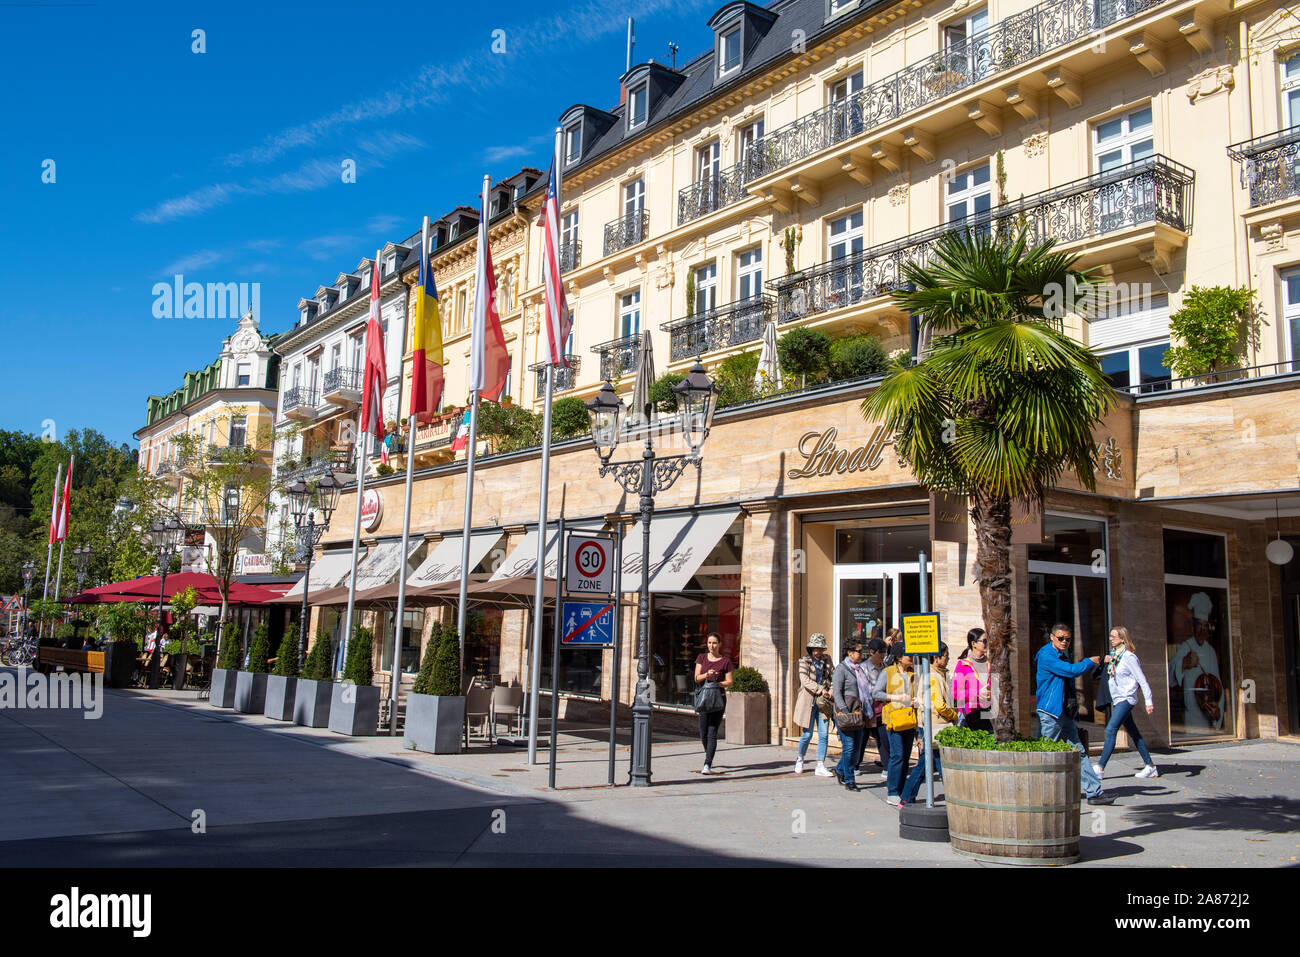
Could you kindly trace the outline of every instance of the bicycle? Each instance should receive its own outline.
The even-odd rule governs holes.
[[[18,667],[28,667],[35,661],[37,649],[37,644],[34,638],[11,636],[5,640],[0,650],[0,663],[7,666]]]

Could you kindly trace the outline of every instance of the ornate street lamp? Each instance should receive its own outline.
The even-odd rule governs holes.
[[[601,462],[600,475],[613,474],[626,493],[639,496],[643,543],[643,554],[638,615],[637,681],[633,707],[632,755],[630,777],[632,786],[648,786],[651,782],[651,707],[649,697],[649,614],[650,530],[655,494],[670,489],[689,463],[699,469],[702,463],[701,447],[708,435],[717,389],[698,361],[687,378],[674,387],[682,426],[690,452],[684,455],[657,456],[653,444],[653,429],[647,429],[640,459],[611,464],[610,460],[618,445],[622,422],[628,412],[608,381],[587,405],[593,442]],[[644,411],[644,420],[649,421],[651,409],[649,405]]]
[[[74,550],[73,558],[77,582],[77,589],[78,593],[84,590],[84,584],[89,571],[90,563],[95,551],[87,545]]]
[[[342,486],[334,477],[331,470],[310,487],[300,478],[288,488],[287,493],[299,540],[298,555],[306,564],[303,582],[303,593],[300,620],[298,653],[300,670],[304,660],[309,618],[308,603],[311,565],[315,547],[328,530],[331,518],[339,502]],[[315,511],[320,511],[322,521],[318,524],[315,520]]]
[[[36,564],[35,560],[29,560],[21,565],[21,571],[24,589],[23,616],[22,633],[25,638],[29,625],[29,595],[32,582],[36,572]]]
[[[159,521],[154,523],[149,530],[150,541],[154,550],[160,577],[160,593],[155,644],[150,666],[149,688],[156,689],[160,684],[160,662],[165,595],[165,581],[171,561],[180,547],[186,530],[185,526],[173,517],[164,522]]]

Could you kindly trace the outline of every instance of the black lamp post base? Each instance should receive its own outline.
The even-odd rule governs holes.
[[[639,678],[632,710],[633,716],[630,780],[631,787],[643,787],[651,785],[651,708],[649,700],[649,686],[645,678]]]

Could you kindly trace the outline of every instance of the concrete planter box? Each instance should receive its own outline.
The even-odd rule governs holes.
[[[260,715],[264,713],[268,673],[254,673],[240,671],[237,675],[234,700],[234,710],[241,713]]]
[[[404,737],[407,747],[424,752],[442,754],[458,754],[461,750],[466,709],[466,698],[462,696],[439,696],[410,693],[406,698]]]
[[[374,736],[377,732],[380,697],[380,689],[373,685],[362,686],[336,682],[333,687],[328,723],[329,730],[337,733],[354,736]]]
[[[334,682],[318,681],[298,678],[295,691],[293,718],[295,724],[308,727],[319,728],[328,727],[331,708],[332,693],[334,686]]]
[[[725,715],[725,741],[730,744],[748,745],[769,744],[769,696],[765,693],[746,693],[728,692],[727,697]]]
[[[287,677],[272,674],[268,676],[265,697],[264,715],[279,721],[292,721],[294,717],[296,688],[298,681],[298,677]]]
[[[212,675],[210,695],[210,703],[213,707],[224,708],[233,708],[234,702],[237,676],[241,673],[236,670],[218,668],[213,670]]]

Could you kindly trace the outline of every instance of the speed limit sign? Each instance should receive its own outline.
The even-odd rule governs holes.
[[[613,538],[608,536],[580,535],[569,535],[566,551],[565,591],[570,594],[610,594],[613,590]]]

